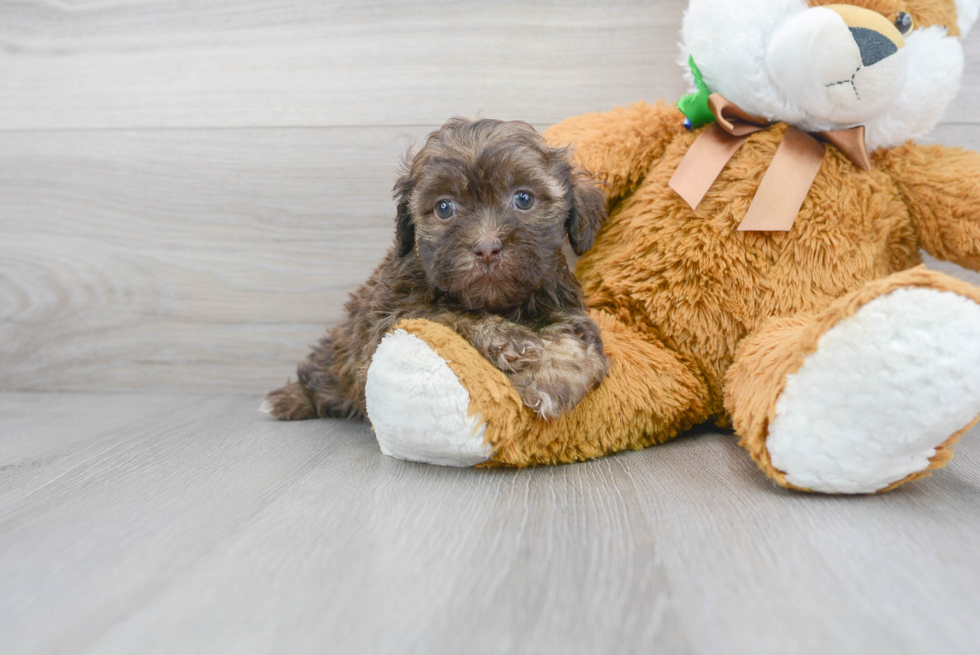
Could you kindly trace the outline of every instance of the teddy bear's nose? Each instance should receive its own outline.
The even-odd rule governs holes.
[[[898,48],[892,40],[883,34],[871,29],[860,27],[849,27],[850,31],[859,49],[863,66],[868,67],[898,52]]]
[[[896,53],[905,46],[905,40],[898,28],[880,13],[852,5],[837,4],[824,7],[835,12],[844,21],[860,51],[863,66],[870,66]]]

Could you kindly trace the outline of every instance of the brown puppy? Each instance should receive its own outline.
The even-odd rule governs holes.
[[[423,318],[452,327],[509,377],[524,401],[542,417],[552,418],[573,407],[604,378],[608,367],[597,325],[587,316],[580,285],[568,267],[562,249],[566,236],[577,255],[588,250],[605,215],[603,194],[571,162],[568,150],[549,148],[531,126],[523,122],[453,119],[428,137],[422,149],[407,163],[394,191],[397,202],[396,243],[366,283],[353,294],[345,307],[347,314],[298,367],[299,380],[269,394],[262,408],[276,418],[289,420],[321,417],[362,418],[366,415],[364,390],[371,357],[384,335],[405,318]]]

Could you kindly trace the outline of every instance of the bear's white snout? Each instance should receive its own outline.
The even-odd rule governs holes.
[[[775,33],[767,49],[765,63],[770,76],[781,91],[810,115],[835,127],[851,126],[863,124],[886,113],[897,100],[905,84],[908,66],[904,39],[896,27],[880,14],[863,8],[843,5],[831,5],[808,9],[787,20]]]

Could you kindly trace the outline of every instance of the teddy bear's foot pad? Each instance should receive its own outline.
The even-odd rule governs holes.
[[[366,383],[366,401],[368,414],[383,453],[396,458],[449,466],[471,466],[487,461],[493,448],[485,441],[486,424],[482,417],[469,415],[470,396],[444,360],[420,338],[403,330],[396,330],[384,338],[374,354]]]
[[[790,376],[776,404],[775,418],[770,424],[766,444],[773,466],[785,473],[787,481],[801,488],[832,493],[872,493],[928,468],[939,447],[973,421],[980,410],[980,305],[958,294],[924,288],[902,288],[870,302],[826,332],[819,340],[817,351],[807,357],[800,369]]]

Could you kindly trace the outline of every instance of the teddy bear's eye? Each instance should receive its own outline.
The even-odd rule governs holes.
[[[914,29],[914,18],[907,12],[898,12],[894,25],[903,36],[907,35]]]

